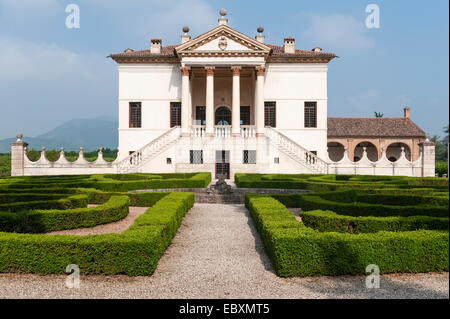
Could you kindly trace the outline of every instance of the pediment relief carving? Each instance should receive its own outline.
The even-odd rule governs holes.
[[[187,56],[217,55],[218,54],[222,55],[239,56],[243,55],[250,56],[267,56],[270,52],[270,48],[261,43],[246,36],[234,30],[227,26],[223,25],[187,42],[176,49],[177,53],[180,57]]]

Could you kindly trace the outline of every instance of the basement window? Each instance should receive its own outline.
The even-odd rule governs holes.
[[[309,153],[305,153],[305,157],[306,157],[305,159],[307,163],[314,164],[316,163],[316,157],[314,156],[317,156],[317,151],[309,151]],[[314,155],[311,155],[312,154]]]
[[[190,164],[203,164],[203,151],[201,150],[190,150]]]
[[[246,164],[256,164],[256,150],[244,150],[243,153],[243,163]]]

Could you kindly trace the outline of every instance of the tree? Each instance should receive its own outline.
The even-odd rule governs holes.
[[[384,117],[384,114],[380,112],[376,112],[376,110],[374,113],[375,117],[380,118]]]
[[[449,134],[448,136],[449,131],[449,127],[447,124],[447,126],[443,128],[443,131],[448,134],[443,138],[441,140],[439,136],[432,136],[434,137],[429,140],[435,143],[435,151],[436,161],[447,161],[448,157],[448,152]]]

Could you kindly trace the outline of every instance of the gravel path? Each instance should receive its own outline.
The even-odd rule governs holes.
[[[301,222],[302,221],[300,216],[299,214],[301,210],[301,208],[287,208],[295,217],[297,220]]]
[[[280,278],[275,275],[272,265],[264,250],[262,242],[253,224],[248,212],[243,205],[195,204],[194,208],[187,214],[172,244],[161,259],[152,277],[102,276],[82,276],[80,289],[69,289],[65,287],[65,276],[48,276],[0,274],[0,297],[41,298],[224,298],[449,298],[449,274],[423,274],[385,275],[381,277],[379,289],[365,289],[365,276],[355,276],[292,278]]]
[[[134,222],[136,218],[144,213],[149,207],[129,207],[129,212],[127,216],[121,220],[114,222],[100,225],[88,228],[81,228],[65,230],[57,231],[46,233],[46,235],[78,235],[82,236],[89,235],[95,235],[113,233],[121,233],[128,229]],[[88,205],[88,207],[93,207],[99,205]]]

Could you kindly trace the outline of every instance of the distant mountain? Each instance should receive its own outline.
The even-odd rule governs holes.
[[[116,119],[102,117],[94,119],[75,119],[65,123],[46,133],[33,137],[24,136],[23,140],[29,144],[28,148],[39,150],[44,146],[48,149],[59,149],[62,145],[68,151],[78,151],[80,146],[83,146],[85,151],[93,151],[98,149],[98,147],[116,149],[118,142],[118,123]],[[16,140],[13,138],[0,140],[0,153],[6,153],[10,151],[10,143]]]

